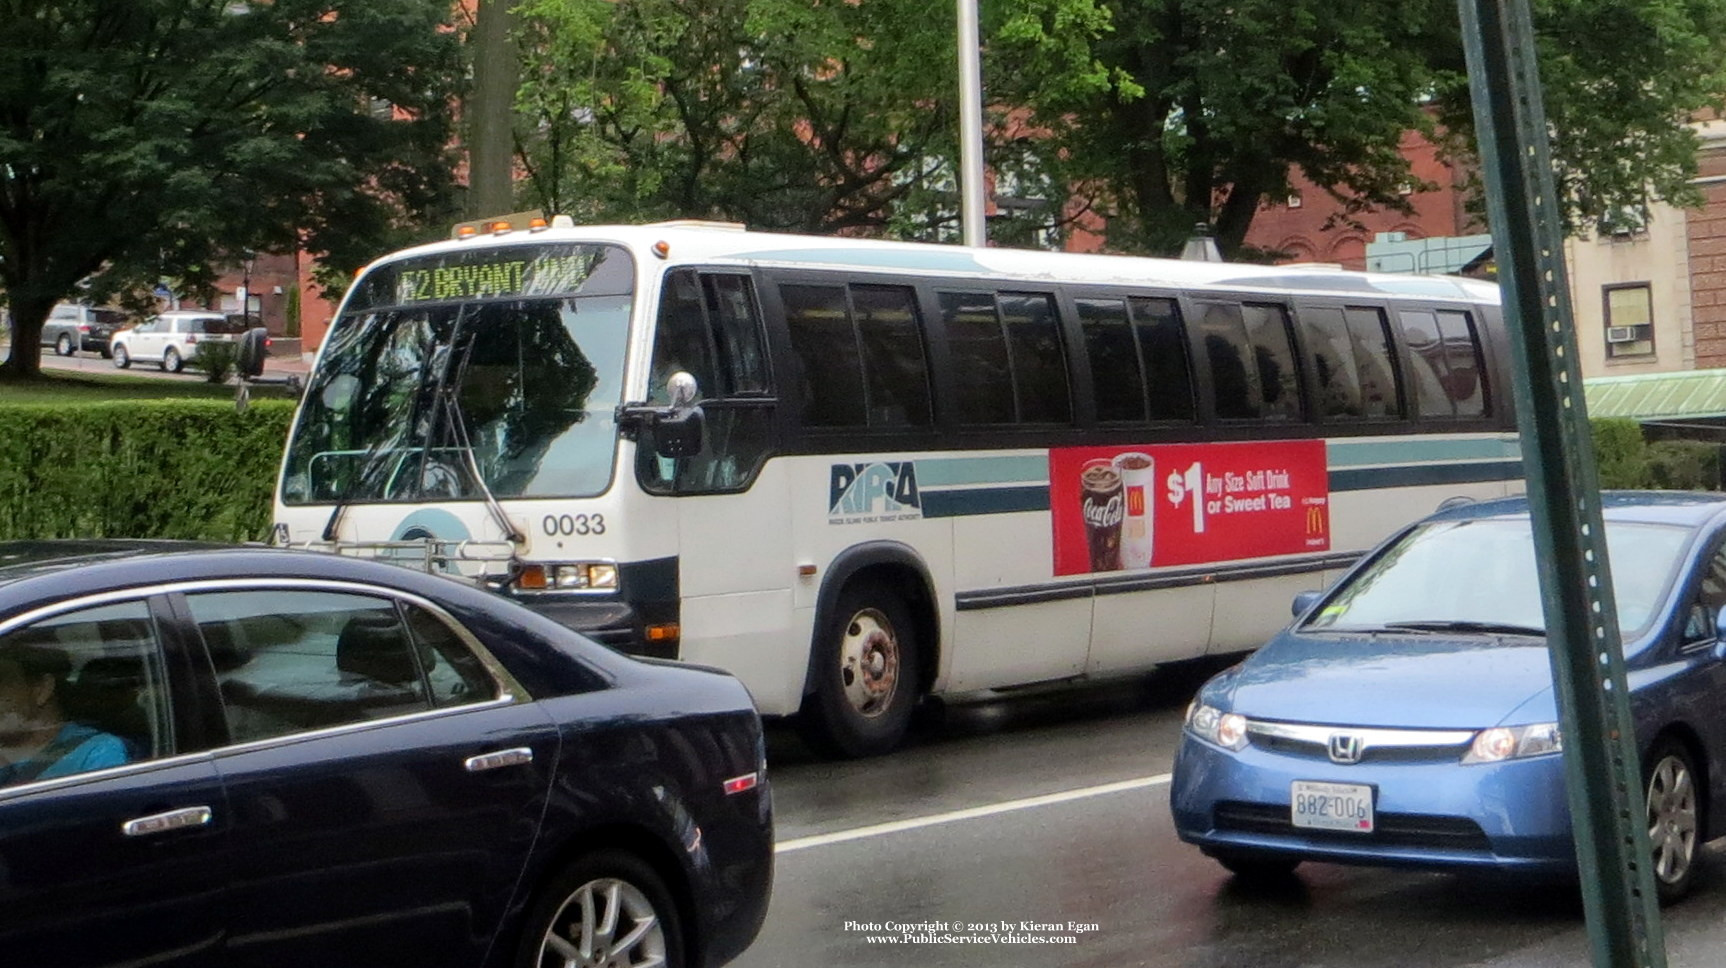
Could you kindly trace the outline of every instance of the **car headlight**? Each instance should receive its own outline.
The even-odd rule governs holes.
[[[1541,723],[1511,727],[1496,727],[1480,731],[1462,760],[1463,764],[1478,763],[1491,763],[1561,752],[1562,746],[1558,723]]]
[[[1187,709],[1186,726],[1194,735],[1210,743],[1234,751],[1242,750],[1247,744],[1247,719],[1238,713],[1225,713],[1213,707],[1195,701]]]

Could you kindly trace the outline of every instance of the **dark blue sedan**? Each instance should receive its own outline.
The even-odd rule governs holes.
[[[1284,874],[1304,860],[1568,876],[1576,866],[1529,513],[1525,500],[1511,499],[1442,511],[1409,528],[1378,548],[1323,596],[1302,596],[1297,621],[1246,660],[1207,682],[1190,708],[1173,774],[1171,800],[1177,834],[1240,875]],[[1606,496],[1606,537],[1647,798],[1656,880],[1663,901],[1676,900],[1692,886],[1704,841],[1726,831],[1726,513],[1726,496],[1666,493],[1617,493]]]
[[[463,583],[376,562],[258,548],[209,548],[145,542],[0,544],[0,953],[4,963],[22,966],[628,966],[710,966],[735,958],[756,936],[769,901],[773,825],[760,722],[745,688],[724,673],[622,657],[528,611]]]

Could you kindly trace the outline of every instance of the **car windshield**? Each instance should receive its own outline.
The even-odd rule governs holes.
[[[1482,518],[1433,522],[1417,527],[1349,580],[1303,628],[1342,631],[1458,631],[1543,633],[1544,619],[1529,518]],[[1641,634],[1658,613],[1691,533],[1683,527],[1642,523],[1607,522],[1606,539],[1619,625],[1626,640]]]
[[[96,324],[107,327],[119,327],[125,325],[128,320],[126,313],[120,310],[104,309],[96,309],[91,312],[92,319]]]

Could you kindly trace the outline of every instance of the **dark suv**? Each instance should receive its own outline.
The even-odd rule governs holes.
[[[42,329],[40,341],[43,346],[53,346],[58,355],[71,356],[80,349],[98,352],[105,358],[110,356],[109,341],[113,334],[127,323],[126,313],[116,309],[92,307],[73,303],[60,303],[53,308]]]

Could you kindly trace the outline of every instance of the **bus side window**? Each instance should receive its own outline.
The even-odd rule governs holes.
[[[1447,369],[1446,387],[1458,417],[1479,417],[1485,414],[1485,395],[1482,383],[1483,366],[1480,346],[1468,314],[1460,311],[1439,311],[1437,315],[1439,334]]]
[[[1485,414],[1485,394],[1482,385],[1482,366],[1479,342],[1467,313],[1454,311],[1402,310],[1398,315],[1409,357],[1417,413],[1424,417],[1477,417]]]
[[[1248,338],[1252,346],[1266,417],[1270,419],[1299,420],[1302,413],[1299,396],[1299,386],[1286,310],[1281,305],[1254,303],[1247,303],[1242,306],[1242,315]]]
[[[643,488],[659,494],[672,489],[674,473],[676,493],[691,494],[737,491],[746,488],[772,448],[773,410],[761,401],[771,390],[764,339],[750,278],[741,274],[680,269],[668,274],[655,339],[649,402],[667,404],[665,380],[680,369],[695,377],[705,416],[702,452],[678,461],[658,457],[650,443],[642,448],[638,472]]]
[[[793,351],[801,365],[803,389],[801,422],[808,427],[859,427],[867,425],[861,353],[849,315],[846,287],[837,285],[780,284],[779,290]]]
[[[1059,321],[1052,297],[1042,293],[1000,293],[998,298],[1012,363],[1019,421],[1025,423],[1072,423],[1072,407],[1065,353],[1060,334]]]
[[[1132,297],[1130,301],[1132,319],[1147,383],[1150,419],[1154,421],[1176,421],[1191,422],[1196,418],[1187,340],[1176,301],[1168,298]]]
[[[1322,419],[1358,419],[1364,415],[1360,374],[1343,311],[1335,307],[1302,307],[1299,311],[1309,335],[1306,345],[1310,353],[1315,380],[1315,412]]]
[[[767,393],[770,389],[763,340],[751,283],[748,277],[728,274],[710,274],[702,277],[703,294],[710,317],[719,381],[712,392],[729,396]]]
[[[868,406],[868,425],[872,427],[927,427],[933,424],[927,367],[914,289],[902,286],[852,285],[849,290],[858,337],[862,347]]]
[[[940,291],[939,295],[953,367],[960,423],[974,425],[1024,423],[1071,423],[1072,408],[1065,353],[1052,296],[1041,293],[985,293]]]
[[[1128,316],[1126,303],[1123,299],[1077,298],[1075,304],[1081,324],[1092,376],[1098,419],[1101,423],[1144,421],[1147,412],[1140,354]]]
[[[665,383],[672,373],[683,370],[695,377],[699,394],[703,397],[722,395],[710,329],[704,314],[700,278],[696,272],[687,269],[673,270],[666,276],[654,341],[653,360],[648,393],[649,402],[662,405],[669,402]]]
[[[992,293],[940,292],[939,297],[950,355],[959,421],[963,424],[1009,424],[1016,420],[1013,383],[1006,343]]]
[[[1350,340],[1358,370],[1363,406],[1363,416],[1369,418],[1400,418],[1405,415],[1392,357],[1389,332],[1383,311],[1373,307],[1347,307],[1345,311]]]

